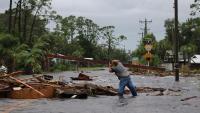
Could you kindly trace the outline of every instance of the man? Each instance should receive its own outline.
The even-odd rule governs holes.
[[[114,72],[120,81],[119,83],[119,87],[118,91],[119,99],[123,98],[123,94],[124,92],[125,86],[127,86],[131,92],[133,97],[137,96],[136,88],[135,87],[132,82],[128,72],[126,68],[122,65],[122,63],[117,60],[112,60],[112,62],[113,63],[109,64],[109,72]]]

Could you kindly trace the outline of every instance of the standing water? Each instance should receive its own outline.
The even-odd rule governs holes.
[[[128,104],[119,107],[119,101],[117,96],[102,96],[90,97],[87,99],[60,99],[56,98],[50,99],[29,99],[25,100],[21,99],[0,99],[0,113],[134,113],[193,113],[199,113],[200,109],[200,82],[199,77],[181,77],[179,82],[175,82],[173,76],[162,77],[150,76],[136,76],[132,75],[131,77],[137,87],[148,87],[163,88],[181,90],[181,93],[177,95],[167,95],[158,96],[150,95],[147,93],[141,93],[135,98],[130,98],[131,95],[125,95],[125,98]],[[94,81],[72,81],[75,82],[86,82],[93,83],[104,86],[111,85],[116,88],[117,88],[119,80],[112,74],[108,72],[108,68],[104,70],[86,72],[86,74],[92,77]],[[65,72],[55,73],[49,73],[57,80],[62,77],[66,82],[72,82],[70,77],[77,77],[79,73],[70,71]],[[195,96],[197,97],[195,98],[182,101],[181,100],[188,97],[192,97]]]

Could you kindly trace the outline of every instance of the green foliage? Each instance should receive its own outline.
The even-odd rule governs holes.
[[[18,39],[17,38],[12,36],[13,35],[5,34],[0,34],[0,43],[3,48],[8,48],[6,49],[11,48],[15,46],[18,45]]]
[[[6,34],[2,34],[4,33],[0,34],[0,61],[4,61],[6,66],[8,67],[8,70],[9,72],[12,71],[12,67],[15,67],[13,66],[14,60],[14,58],[16,53],[15,48],[16,48],[18,44],[18,40],[17,38],[12,36],[13,35]]]
[[[82,48],[78,48],[80,49],[76,49],[72,54],[74,56],[79,57],[83,57],[84,51],[84,49]]]
[[[190,55],[195,54],[196,50],[197,50],[197,46],[193,44],[189,43],[189,44],[181,46],[181,50],[180,48],[181,51]]]
[[[16,62],[19,66],[26,67],[31,67],[32,71],[35,73],[40,73],[42,69],[41,64],[41,58],[42,60],[44,56],[43,51],[42,49],[38,48],[37,44],[36,46],[35,44],[33,48],[29,48],[28,45],[22,44],[24,45],[19,46],[20,50],[18,49],[19,51],[16,55]]]
[[[172,46],[169,41],[165,38],[165,39],[159,41],[156,49],[157,49],[156,52],[157,50],[157,55],[159,55],[160,60],[163,61],[165,57],[166,53],[167,50],[171,50],[172,48]]]
[[[144,56],[147,52],[145,48],[145,46],[146,42],[150,41],[152,43],[150,43],[152,46],[152,50],[150,52],[152,55],[153,56],[151,60],[150,61],[150,65],[156,66],[160,64],[159,59],[160,61],[160,57],[158,57],[159,48],[158,50],[159,45],[157,41],[156,40],[155,36],[152,34],[147,34],[140,42],[140,44],[139,44],[137,49],[133,52],[131,56],[133,57],[137,57],[139,58],[139,62],[142,64],[147,64],[147,62],[144,57]]]
[[[11,11],[8,10],[4,12],[6,13],[0,14],[0,34],[0,53],[0,59],[5,61],[10,71],[21,70],[21,69],[34,71],[35,73],[39,73],[45,69],[45,63],[48,54],[58,54],[71,55],[79,57],[93,57],[94,59],[105,60],[109,58],[119,59],[125,61],[129,58],[126,52],[120,49],[116,49],[116,46],[122,41],[128,39],[123,35],[113,36],[115,26],[110,26],[100,27],[92,20],[81,16],[77,17],[72,15],[68,17],[63,17],[59,15],[56,15],[56,12],[51,10],[51,0],[17,0],[15,7],[12,8]],[[46,27],[50,19],[56,21],[56,27],[54,31],[50,32]],[[61,70],[68,68],[59,64],[56,68]],[[6,34],[8,31],[9,25],[11,25],[11,30],[10,35]],[[105,46],[99,45],[99,40],[101,40]],[[8,21],[9,15],[12,15],[11,21]]]
[[[200,33],[200,19],[198,16],[197,18],[189,19],[185,22],[181,23],[179,23],[179,32],[178,36],[179,40],[179,45],[180,49],[179,51],[184,53],[188,55],[186,56],[190,56],[194,54],[200,53]],[[163,61],[167,50],[173,50],[174,38],[173,39],[174,27],[174,20],[172,19],[167,19],[165,22],[166,35],[164,39],[159,41],[158,43],[155,43],[154,50],[153,49],[154,57],[154,58],[158,56],[160,57],[155,59],[161,59],[159,60]],[[141,47],[144,45],[140,45],[140,49],[139,49],[134,53],[137,54],[142,53],[144,50],[143,51]],[[154,64],[153,62],[158,62],[156,61],[151,62]]]
[[[13,35],[4,34],[0,34],[0,56],[2,56],[0,59],[5,61],[10,70],[10,71],[18,69],[25,69],[25,67],[31,67],[32,70],[36,73],[41,72],[42,68],[42,61],[47,53],[47,47],[50,47],[49,43],[47,41],[43,41],[40,39],[38,39],[37,43],[35,43],[31,49],[28,44],[19,44],[19,42],[18,38],[11,36]]]
[[[58,72],[62,71],[66,71],[70,69],[71,66],[72,68],[72,65],[60,64],[56,64],[52,67],[51,67],[50,71]]]
[[[107,59],[110,60],[112,60],[110,59],[114,57],[112,55],[114,51],[114,50],[118,50],[116,49],[112,49],[115,48],[116,45],[119,45],[119,41],[120,42],[127,39],[128,38],[123,35],[118,36],[120,37],[114,36],[114,33],[113,35],[115,27],[113,26],[106,26],[101,28],[100,29],[100,34],[101,32],[100,36],[101,36],[104,41],[105,39],[105,44],[103,45],[107,46],[108,50],[107,51]]]
[[[200,18],[198,17],[199,18],[187,19],[189,20],[183,23],[182,24],[180,28],[181,30],[181,36],[180,47],[183,46],[190,44],[192,44],[196,46],[196,48],[194,52],[199,53],[200,53],[200,45],[199,47],[200,41],[200,36],[199,38],[200,32]]]
[[[192,16],[199,14],[200,10],[200,0],[194,0],[194,3],[190,5],[190,7],[192,10],[191,15],[194,15]]]
[[[8,23],[8,14],[1,14],[0,12],[0,33],[6,33],[8,30],[8,24],[5,23]]]
[[[156,66],[160,66],[159,65],[161,62],[161,58],[160,60],[159,54],[154,54],[153,57],[152,61],[150,65]]]

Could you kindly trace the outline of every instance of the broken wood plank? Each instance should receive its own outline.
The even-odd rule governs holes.
[[[39,94],[43,96],[45,96],[45,95],[36,89],[29,85],[18,79],[11,76],[8,77],[16,81],[17,82],[22,84],[32,89]]]
[[[197,96],[191,96],[193,97],[188,97],[180,100],[182,101],[191,100],[189,99],[197,98]]]
[[[41,74],[38,75],[33,75],[34,79],[35,78],[40,82],[44,83],[48,83],[48,81],[43,79],[42,77],[44,76]]]
[[[31,99],[46,98],[51,98],[55,97],[55,88],[51,86],[48,86],[39,84],[37,85],[31,85],[33,88],[37,90],[43,94],[45,95],[43,96],[41,95],[34,90],[28,87],[21,88],[20,90],[13,90],[8,94],[8,98],[17,99]]]
[[[5,74],[2,76],[0,76],[0,78],[6,78],[6,77],[19,75],[24,73],[24,71],[15,71],[17,72],[8,73],[10,74]]]

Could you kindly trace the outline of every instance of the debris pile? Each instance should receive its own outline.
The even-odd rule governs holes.
[[[103,95],[114,96],[118,94],[117,89],[111,86],[103,86],[85,82],[83,83],[68,83],[61,81],[55,81],[53,80],[53,76],[49,75],[34,75],[30,78],[24,79],[19,79],[15,77],[13,76],[15,76],[22,73],[23,72],[13,72],[15,73],[1,75],[0,78],[0,97],[3,98],[25,99],[49,98],[74,98],[85,99],[89,96]],[[141,87],[137,87],[137,92],[140,93],[147,93],[147,95],[156,96],[169,95],[173,95],[173,93],[177,93],[180,94],[180,90],[167,89],[161,88]],[[77,80],[91,80],[89,76],[82,73],[80,73]],[[130,93],[130,91],[126,89],[125,93]]]

